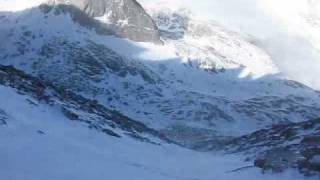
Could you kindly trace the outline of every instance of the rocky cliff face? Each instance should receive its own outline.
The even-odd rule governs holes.
[[[100,33],[105,34],[112,34],[116,35],[120,37],[128,38],[135,41],[144,42],[151,42],[159,44],[161,42],[157,27],[150,16],[149,16],[137,1],[133,0],[49,0],[46,4],[47,6],[70,13],[75,21],[82,25],[92,27]]]

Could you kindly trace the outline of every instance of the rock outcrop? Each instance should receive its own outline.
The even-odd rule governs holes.
[[[6,125],[7,124],[6,120],[8,119],[8,115],[2,110],[0,108],[0,127],[2,125]]]
[[[242,152],[247,155],[254,159],[254,165],[264,170],[265,171],[270,170],[274,172],[281,172],[288,168],[297,168],[302,173],[308,176],[313,175],[319,175],[320,171],[320,165],[319,161],[320,151],[320,119],[316,119],[303,122],[283,124],[273,126],[268,129],[263,129],[248,135],[230,141],[226,147],[227,151],[231,153],[237,153]]]
[[[135,41],[142,42],[152,42],[157,44],[161,44],[161,42],[157,27],[153,20],[146,12],[140,4],[135,0],[49,0],[45,5],[49,6],[51,10],[53,8],[62,10],[71,13],[73,20],[84,26],[88,26],[97,30],[97,32],[104,34],[112,34],[121,37],[128,38]]]

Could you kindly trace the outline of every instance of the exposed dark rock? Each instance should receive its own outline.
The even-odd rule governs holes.
[[[121,37],[125,37],[136,41],[162,43],[159,35],[157,27],[152,19],[145,11],[139,3],[135,0],[64,0],[49,0],[46,5],[41,7],[44,12],[50,12],[51,8],[55,9],[56,13],[63,12],[67,12],[72,14],[73,20],[84,26],[90,27],[96,29],[100,33],[109,34],[113,34]],[[100,21],[96,20],[98,19],[103,19]]]
[[[7,114],[2,110],[0,108],[0,125],[7,125],[7,122],[6,121],[8,118]]]
[[[264,153],[261,157],[259,157],[254,161],[254,165],[264,170],[271,170],[274,172],[282,172],[286,169],[290,167],[293,167],[293,164],[297,162],[297,158],[296,154],[289,149],[287,148],[277,148],[273,149]]]
[[[275,125],[267,129],[260,130],[251,134],[234,139],[226,143],[226,148],[229,153],[243,153],[249,156],[251,160],[255,158],[254,165],[264,170],[271,170],[275,172],[281,172],[288,168],[296,168],[300,170],[300,172],[306,175],[320,175],[319,161],[320,151],[320,119],[313,120],[297,123],[291,123]]]
[[[112,136],[120,138],[121,136],[111,130],[107,129],[103,129],[102,132],[111,136]]]
[[[75,113],[65,108],[62,108],[62,111],[63,113],[68,119],[73,120],[78,120],[79,118],[79,116]]]
[[[40,130],[38,130],[37,133],[41,135],[45,135],[45,132],[44,132]]]
[[[267,163],[267,159],[265,158],[259,158],[254,161],[254,166],[257,167],[261,168],[262,169],[266,167]]]

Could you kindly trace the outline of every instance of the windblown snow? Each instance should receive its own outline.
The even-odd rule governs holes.
[[[230,0],[218,1],[220,0],[205,0],[200,3],[189,0],[139,0],[146,7],[153,7],[157,8],[161,7],[170,8],[175,10],[180,9],[191,9],[198,18],[203,19],[209,19],[214,20],[228,28],[238,32],[250,38],[252,42],[266,51],[281,72],[291,79],[304,83],[314,88],[319,88],[320,84],[318,76],[320,71],[320,56],[319,52],[320,46],[320,3],[316,0],[241,0],[238,1]]]

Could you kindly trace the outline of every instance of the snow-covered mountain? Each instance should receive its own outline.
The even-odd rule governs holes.
[[[285,179],[303,179],[303,176],[294,171],[288,171],[282,174],[263,174],[257,169],[251,167],[244,171],[240,171],[236,169],[252,164],[244,161],[241,156],[228,155],[224,156],[188,150],[172,143],[155,131],[122,115],[118,112],[109,110],[93,101],[84,98],[63,89],[58,89],[53,85],[23,73],[23,72],[7,66],[0,66],[0,103],[1,107],[0,116],[1,123],[0,156],[2,160],[2,166],[0,174],[3,179],[49,179],[101,179],[107,177],[113,179],[153,179],[157,180],[170,179],[246,179],[254,178],[275,180],[281,177]]]
[[[192,9],[195,16],[202,20],[205,19],[213,19],[225,27],[229,29],[250,37],[250,41],[262,48],[271,56],[273,61],[277,65],[279,70],[289,78],[303,83],[314,88],[319,89],[319,74],[320,70],[319,53],[319,19],[320,15],[319,11],[320,3],[316,0],[240,0],[236,1],[232,0],[202,0],[200,4],[190,0],[139,0],[146,7],[151,7],[154,9],[158,9],[164,6],[176,10],[182,8]]]
[[[99,173],[92,177],[99,179],[105,175],[101,166],[110,167],[113,179],[125,179],[135,176],[139,179],[242,179],[255,178],[276,179],[280,177],[301,179],[303,175],[296,175],[297,171],[288,171],[282,174],[261,175],[253,167],[231,171],[251,163],[240,161],[247,156],[242,154],[225,155],[228,164],[223,168],[210,172],[210,166],[218,168],[214,161],[224,162],[211,151],[220,150],[231,149],[239,144],[238,137],[280,124],[290,127],[294,124],[318,118],[320,114],[320,94],[312,88],[286,78],[278,67],[271,55],[251,37],[231,30],[214,20],[199,19],[188,10],[154,6],[150,7],[146,10],[135,0],[116,0],[26,1],[20,0],[12,1],[0,0],[0,88],[1,92],[0,117],[0,126],[5,150],[0,157],[7,157],[8,169],[0,172],[10,179],[21,179],[23,175],[13,176],[21,168],[19,159],[21,151],[16,144],[20,143],[30,150],[30,157],[38,153],[31,150],[37,147],[42,157],[36,158],[37,162],[43,161],[47,150],[53,152],[44,170],[60,179],[82,178],[78,171],[84,173],[83,179],[88,179],[92,173]],[[79,168],[72,169],[71,173],[48,170],[52,165],[63,163],[65,160],[56,160],[55,156],[66,159],[67,168],[71,168],[73,161],[80,155]],[[33,169],[27,177],[43,178],[42,174],[36,174]],[[92,162],[95,169],[83,169],[87,161]],[[127,176],[118,171],[121,166],[128,167],[123,170],[133,175]],[[112,164],[100,160],[94,163],[99,156],[116,163]],[[191,170],[194,159],[199,165],[199,170]],[[141,159],[136,157],[141,148],[146,157]],[[70,151],[65,154],[57,153],[65,147]],[[164,158],[164,163],[155,163],[156,158]],[[32,141],[31,145],[24,143],[27,137]],[[70,155],[80,147],[80,154]],[[186,170],[190,170],[188,174],[180,174]],[[104,139],[108,140],[111,144],[105,144]],[[48,145],[55,142],[57,146]],[[194,150],[209,152],[201,153]]]

